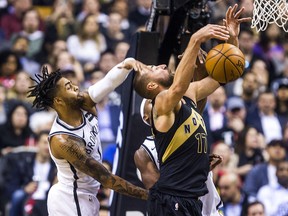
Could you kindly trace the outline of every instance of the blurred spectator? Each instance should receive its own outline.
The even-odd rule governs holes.
[[[272,83],[272,87],[271,85],[273,91],[276,96],[276,112],[278,115],[282,115],[285,119],[285,117],[287,118],[286,122],[288,122],[288,78],[284,78],[276,80]]]
[[[262,203],[258,201],[253,201],[255,202],[252,202],[248,204],[246,205],[248,206],[244,206],[244,210],[243,215],[248,216],[266,216],[265,212],[265,208],[263,204],[264,203]]]
[[[218,185],[221,199],[222,200],[224,205],[222,210],[225,216],[245,216],[241,213],[242,211],[243,206],[244,206],[248,204],[247,196],[244,191],[241,190],[241,181],[238,175],[234,173],[230,172],[225,174],[220,177]]]
[[[259,92],[263,92],[269,89],[269,86],[271,81],[269,75],[269,70],[266,61],[265,61],[262,59],[256,58],[258,59],[253,59],[250,64],[250,71],[255,74],[257,79],[258,85],[258,90]]]
[[[226,111],[225,113],[226,121],[223,127],[219,129],[218,129],[213,132],[215,141],[219,141],[221,140],[233,148],[234,148],[235,142],[237,141],[238,135],[244,128],[245,125],[246,111],[245,105],[243,101],[240,97],[231,97],[227,99],[226,107]]]
[[[8,153],[13,151],[14,148],[21,146],[29,145],[34,145],[35,140],[34,139],[34,134],[29,126],[29,110],[22,102],[18,101],[10,106],[7,115],[7,119],[5,123],[0,125],[0,134],[2,134],[2,136],[0,136],[0,150],[2,155],[4,155]]]
[[[80,25],[76,35],[72,35],[68,37],[67,41],[67,45],[68,51],[83,65],[84,70],[94,68],[89,65],[94,65],[98,63],[100,59],[100,55],[107,47],[105,39],[102,33],[100,32],[99,25],[94,15],[87,15]]]
[[[6,99],[7,101],[6,89],[1,83],[0,86],[0,124],[2,124],[6,121],[7,115],[6,117],[7,111],[7,106],[6,108],[7,104],[5,104],[7,103]]]
[[[215,142],[219,140],[217,134],[215,134],[215,132],[222,129],[225,125],[227,120],[225,114],[226,110],[225,105],[226,99],[226,95],[224,87],[221,86],[215,90],[212,94],[208,96],[207,106],[203,113],[203,118],[205,122],[206,127],[208,136],[208,144],[211,145]]]
[[[287,123],[284,128],[283,131],[283,140],[288,146],[288,123]],[[288,152],[288,148],[287,146],[287,150]]]
[[[129,13],[128,18],[129,22],[137,28],[145,25],[147,21],[150,16],[151,7],[152,3],[152,0],[136,0],[136,5]]]
[[[71,0],[55,0],[53,6],[51,15],[47,17],[46,21],[45,42],[48,45],[52,44],[57,40],[66,40],[70,35],[74,33],[75,21],[73,13],[74,12],[74,8],[73,1]]]
[[[243,53],[245,57],[245,68],[248,68],[252,59],[253,59],[253,47],[256,41],[255,35],[252,29],[250,28],[241,28],[241,30],[238,37],[239,39],[239,47]],[[246,7],[245,10],[246,12]],[[249,1],[251,0],[247,0]]]
[[[82,9],[78,14],[77,16],[77,20],[78,22],[82,22],[88,15],[94,15],[95,18],[100,25],[104,25],[107,23],[108,17],[106,14],[101,11],[101,5],[99,1],[100,0],[83,0]]]
[[[18,57],[15,53],[10,50],[4,50],[0,52],[0,82],[3,86],[7,88],[11,88],[15,83],[15,77],[18,72],[18,71],[22,69],[22,66]]]
[[[239,160],[237,166],[238,167],[236,172],[240,175],[242,181],[244,181],[247,174],[252,168],[254,166],[257,164],[264,162],[263,150],[265,146],[263,145],[266,145],[261,142],[263,139],[262,140],[260,136],[264,136],[256,130],[256,128],[249,126],[245,126],[245,127],[238,135],[238,137],[235,148],[235,152],[239,155]]]
[[[12,1],[11,1],[13,8],[8,14],[3,15],[0,20],[0,27],[4,32],[6,40],[9,41],[13,33],[17,33],[21,31],[22,29],[22,23],[23,15],[26,11],[32,7],[32,0],[14,0]]]
[[[277,215],[277,211],[281,204],[286,203],[288,202],[288,161],[282,161],[278,163],[276,170],[276,174],[278,182],[277,186],[269,185],[269,184],[262,187],[260,189],[257,195],[257,199],[264,204],[265,208],[266,215],[269,216],[273,216]]]
[[[59,69],[63,71],[67,70],[74,71],[75,74],[78,81],[76,82],[79,84],[84,81],[84,72],[81,64],[67,51],[60,51],[56,57],[55,62],[55,70]]]
[[[239,158],[238,160],[238,154],[237,156],[234,152],[234,149],[223,142],[219,142],[214,145],[212,149],[212,153],[218,155],[222,156],[223,159],[221,163],[212,170],[213,172],[213,179],[215,183],[216,184],[217,184],[220,177],[221,176],[226,173],[228,173],[235,172]]]
[[[257,108],[253,111],[249,111],[247,115],[247,124],[252,126],[256,128],[258,131],[264,135],[266,144],[267,143],[269,142],[273,139],[282,139],[282,132],[285,124],[287,123],[285,118],[277,114],[275,110],[276,108],[276,99],[274,94],[270,91],[266,91],[259,94],[257,104]]]
[[[114,12],[118,12],[122,17],[121,28],[124,30],[129,30],[130,34],[133,34],[136,30],[135,26],[131,25],[128,19],[129,13],[129,6],[127,1],[123,0],[117,0],[119,1],[114,1],[113,5],[111,7],[111,11]]]
[[[102,51],[98,66],[98,69],[106,74],[109,70],[110,70],[117,64],[117,60],[115,55],[113,51],[114,50],[107,50],[103,52]]]
[[[107,25],[103,28],[101,30],[105,38],[106,43],[107,45],[107,49],[111,49],[111,50],[115,51],[115,46],[116,48],[117,43],[124,41],[129,41],[129,32],[125,30],[122,30],[121,26],[122,20],[122,16],[120,13],[116,12],[110,12],[108,15],[108,20]]]
[[[34,75],[40,71],[40,65],[37,61],[30,59],[27,55],[30,44],[30,40],[26,36],[18,34],[14,39],[14,41],[11,47],[11,50],[15,52],[17,54],[23,68],[23,70],[27,71],[29,74],[33,76]]]
[[[32,107],[32,100],[31,98],[27,98],[27,92],[29,91],[29,87],[33,85],[34,84],[29,75],[26,71],[23,70],[18,72],[15,79],[15,83],[13,87],[7,91],[7,99],[9,100],[13,99],[18,100],[23,102],[29,110],[30,114],[31,113],[33,112]]]
[[[12,43],[13,43],[18,34],[25,36],[29,39],[29,46],[28,50],[26,54],[27,57],[33,59],[38,55],[41,50],[44,39],[44,33],[40,28],[41,19],[39,14],[37,10],[32,8],[33,9],[28,9],[23,15],[22,26],[23,26],[22,30],[18,33],[17,34],[13,34],[11,39]]]
[[[248,112],[251,110],[255,109],[256,106],[256,102],[258,94],[258,84],[256,75],[254,73],[248,72],[243,77],[242,87],[242,91],[241,95],[240,95],[243,100],[244,101],[247,112]]]
[[[121,42],[117,43],[117,44],[115,48],[115,56],[117,60],[117,63],[119,63],[124,60],[130,47],[130,44],[127,42]]]
[[[48,146],[48,131],[43,131],[38,136],[36,143],[37,152],[29,151],[29,150],[22,152],[7,154],[7,165],[5,173],[6,184],[5,187],[7,196],[9,196],[11,205],[10,208],[10,216],[20,216],[24,215],[43,216],[48,216],[47,207],[47,193],[55,179],[56,175],[56,169],[55,165],[51,159]]]
[[[46,58],[45,63],[48,63],[54,66],[56,65],[56,59],[58,58],[58,54],[62,52],[63,51],[67,51],[67,44],[65,40],[56,40],[52,45],[50,51],[49,49],[49,53],[47,57],[46,55],[47,60]]]
[[[282,140],[272,140],[267,144],[266,149],[268,156],[268,161],[260,164],[255,165],[247,175],[244,183],[243,188],[249,195],[249,201],[254,201],[256,200],[256,196],[258,192],[261,187],[268,184],[270,185],[274,185],[274,187],[277,183],[276,172],[276,167],[279,163],[281,161],[285,159],[286,157],[286,150],[285,145]]]
[[[269,77],[271,81],[272,80],[283,70],[284,56],[284,49],[282,45],[283,37],[283,33],[282,28],[278,27],[276,23],[271,23],[273,24],[268,25],[266,30],[264,31],[260,31],[260,33],[259,42],[255,44],[254,49],[253,51],[255,55],[260,57],[264,59],[268,64]]]

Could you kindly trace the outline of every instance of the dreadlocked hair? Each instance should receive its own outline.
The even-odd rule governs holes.
[[[54,98],[56,93],[56,87],[58,80],[62,77],[61,73],[59,69],[49,74],[48,71],[47,66],[43,66],[42,71],[42,76],[41,74],[37,74],[35,75],[35,79],[30,77],[30,79],[34,81],[37,84],[28,88],[32,90],[27,91],[29,93],[28,97],[35,97],[32,108],[33,107],[35,107],[39,110],[48,110],[49,107],[52,107]]]

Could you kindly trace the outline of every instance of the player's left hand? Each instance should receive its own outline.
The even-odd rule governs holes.
[[[83,102],[81,108],[82,109],[88,112],[94,114],[92,115],[97,115],[97,113],[96,109],[95,104],[91,99],[87,91],[85,91],[78,94],[80,95],[77,97],[82,97]]]
[[[240,32],[240,24],[244,22],[248,22],[251,21],[251,17],[240,18],[241,14],[246,9],[243,7],[239,10],[236,13],[237,7],[238,9],[238,4],[236,4],[232,7],[230,6],[227,11],[226,14],[226,18],[223,20],[224,24],[227,28],[230,34],[230,37],[238,37],[238,36]]]
[[[211,154],[209,155],[210,171],[214,169],[215,167],[221,163],[223,159],[222,156],[215,154]]]

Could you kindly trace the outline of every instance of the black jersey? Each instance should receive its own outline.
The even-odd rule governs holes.
[[[209,171],[209,158],[207,146],[207,135],[204,122],[195,105],[191,99],[184,97],[185,103],[183,101],[179,111],[175,117],[175,121],[171,128],[167,132],[163,133],[156,130],[153,124],[153,131],[160,164],[160,177],[158,181],[155,185],[160,192],[176,196],[189,197],[198,197],[202,196],[208,192],[205,182]]]

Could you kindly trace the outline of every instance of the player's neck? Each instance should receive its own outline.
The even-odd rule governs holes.
[[[57,112],[60,119],[66,123],[67,124],[71,126],[77,127],[78,126],[82,124],[83,122],[82,113],[80,109],[78,110],[71,110],[63,112],[59,112],[59,111]]]

